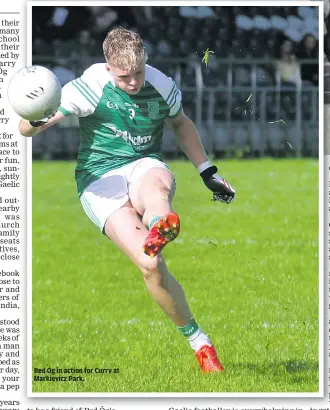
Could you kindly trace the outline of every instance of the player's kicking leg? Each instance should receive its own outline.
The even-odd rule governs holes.
[[[151,258],[142,252],[142,246],[148,231],[137,212],[136,212],[129,201],[123,207],[116,211],[107,219],[104,230],[106,234],[139,268],[143,274],[144,280],[149,292],[153,298],[176,325],[181,332],[188,340],[191,346],[194,350],[199,363],[203,372],[216,372],[224,370],[217,357],[217,354],[208,337],[199,327],[194,319],[189,307],[183,290],[181,286],[177,281],[169,272],[165,262],[161,254]]]
[[[175,192],[175,182],[173,174],[166,168],[158,167],[151,168],[153,160],[145,159],[140,168],[133,175],[129,194],[131,202],[134,208],[143,218],[144,225],[149,227],[149,232],[144,240],[142,250],[149,256],[155,257],[167,243],[176,238],[180,230],[180,220],[178,215],[173,211],[171,203]],[[218,360],[216,352],[209,339],[199,327],[189,311],[189,315],[183,318],[183,322],[175,322],[181,332],[187,337],[192,348],[195,350],[197,359],[203,372],[223,371],[223,367]],[[177,287],[181,289],[180,292],[186,302],[182,288],[174,278]],[[144,166],[146,168],[143,173]]]

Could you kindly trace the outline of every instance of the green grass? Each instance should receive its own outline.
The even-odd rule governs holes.
[[[255,161],[225,161],[217,165],[237,190],[237,200],[229,206],[209,201],[211,196],[190,164],[185,162],[169,162],[177,178],[177,192],[174,204],[182,219],[181,236],[164,250],[170,269],[183,286],[197,321],[211,337],[219,352],[226,369],[224,374],[201,375],[189,345],[151,299],[146,290],[140,272],[93,225],[84,214],[76,194],[73,176],[75,163],[45,162],[33,163],[33,368],[119,368],[119,374],[82,374],[86,381],[56,382],[33,382],[33,392],[318,392],[318,164],[316,160],[264,160]]]

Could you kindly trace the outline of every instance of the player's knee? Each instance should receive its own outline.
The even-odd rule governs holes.
[[[169,170],[162,168],[155,168],[153,171],[152,179],[151,179],[153,187],[164,192],[169,194],[170,195],[175,189],[175,180],[173,175]]]
[[[170,197],[172,189],[172,185],[168,182],[170,181],[164,181],[160,178],[156,180],[154,184],[154,189],[158,190],[159,191],[168,198]]]
[[[139,267],[143,275],[145,282],[157,282],[161,281],[162,271],[162,260],[161,256],[157,256],[153,258],[147,258],[149,259],[144,258],[143,262],[141,263]]]

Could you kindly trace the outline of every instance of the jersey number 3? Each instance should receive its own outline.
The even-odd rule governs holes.
[[[135,116],[135,111],[134,110],[130,108],[129,110],[128,108],[128,110],[130,114],[129,118],[132,120]]]

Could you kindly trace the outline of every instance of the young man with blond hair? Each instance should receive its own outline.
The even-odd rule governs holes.
[[[209,338],[197,324],[190,310],[182,287],[169,272],[161,252],[165,245],[176,238],[180,230],[180,218],[172,209],[172,201],[175,191],[175,181],[174,176],[163,161],[160,152],[164,123],[171,127],[182,150],[197,169],[206,185],[213,193],[213,199],[228,203],[234,199],[235,192],[231,185],[217,174],[217,168],[211,165],[203,148],[197,131],[192,121],[185,116],[181,103],[181,93],[172,79],[145,63],[147,58],[141,37],[133,31],[118,28],[109,32],[103,44],[106,63],[95,64],[90,67],[78,78],[63,87],[61,104],[55,115],[46,122],[41,121],[33,122],[21,120],[19,128],[22,135],[33,136],[57,123],[67,116],[74,115],[79,117],[81,140],[75,174],[79,196],[84,210],[93,223],[133,261],[143,274],[144,281],[151,295],[190,343],[203,372],[216,372],[224,370]]]

